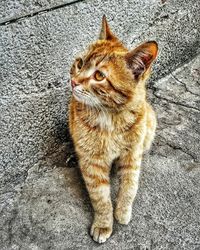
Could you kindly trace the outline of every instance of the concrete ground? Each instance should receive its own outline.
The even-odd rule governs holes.
[[[128,226],[121,226],[115,222],[113,235],[105,244],[99,245],[92,240],[89,235],[89,229],[92,219],[92,209],[71,150],[71,146],[67,144],[67,166],[59,161],[51,166],[51,159],[39,162],[30,168],[23,184],[15,186],[15,192],[5,193],[1,216],[1,249],[56,249],[60,250],[69,249],[158,249],[196,250],[200,249],[200,149],[200,94],[199,90],[200,68],[200,55],[191,61],[164,78],[154,83],[149,83],[149,98],[157,112],[158,118],[158,126],[156,139],[150,152],[144,157],[139,191],[133,206],[132,220]],[[112,177],[113,199],[115,196],[118,183],[114,172]]]
[[[114,0],[85,0],[7,0],[0,3],[0,250],[48,250],[88,249],[181,250],[200,250],[200,101],[200,2],[196,0]],[[90,238],[89,231],[92,220],[92,208],[80,174],[70,141],[66,123],[67,104],[70,95],[69,84],[69,69],[76,54],[81,51],[98,36],[102,14],[106,15],[113,30],[123,40],[129,49],[146,40],[157,40],[160,51],[148,87],[148,97],[158,115],[158,125],[156,137],[151,151],[144,156],[139,190],[133,206],[132,220],[128,226],[122,226],[115,223],[112,237],[103,245],[99,245]],[[112,176],[112,190],[113,202],[119,184],[114,170]]]

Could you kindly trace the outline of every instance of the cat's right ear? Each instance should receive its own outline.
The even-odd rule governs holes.
[[[105,15],[104,14],[102,20],[102,24],[101,31],[99,36],[99,40],[117,40],[117,39],[114,35],[110,29],[110,27],[109,26]]]

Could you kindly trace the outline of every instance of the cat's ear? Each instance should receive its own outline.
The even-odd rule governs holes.
[[[136,79],[139,77],[148,70],[151,65],[156,58],[158,53],[158,46],[156,42],[154,41],[150,41],[145,43],[144,43],[139,46],[135,49],[127,53],[125,57],[126,62],[129,69],[131,69],[132,72]]]
[[[117,40],[117,39],[113,34],[110,29],[105,15],[104,14],[102,20],[102,24],[101,31],[99,36],[99,40]]]

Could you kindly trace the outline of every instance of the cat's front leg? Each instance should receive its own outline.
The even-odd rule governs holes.
[[[120,179],[120,185],[117,198],[117,202],[115,212],[115,217],[117,221],[121,224],[123,224],[127,225],[129,222],[131,218],[132,210],[132,204],[136,195],[138,188],[139,176],[143,149],[142,147],[138,147],[134,152],[127,152],[126,154],[122,155],[120,159],[119,158],[118,167],[119,167],[118,172]]]
[[[110,236],[112,232],[113,222],[113,211],[110,194],[109,168],[110,167],[103,163],[100,164],[96,162],[89,162],[81,161],[80,164],[81,171],[89,194],[94,211],[94,220],[90,232],[91,235],[96,242],[101,243],[105,242]]]

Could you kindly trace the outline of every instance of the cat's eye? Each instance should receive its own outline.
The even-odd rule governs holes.
[[[105,77],[105,76],[102,72],[98,70],[98,71],[95,72],[94,75],[95,80],[100,81],[102,81]]]
[[[80,70],[82,68],[83,64],[83,60],[80,58],[79,57],[77,64],[77,68]]]

